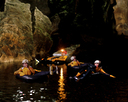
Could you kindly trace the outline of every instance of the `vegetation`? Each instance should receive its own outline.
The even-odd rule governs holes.
[[[111,22],[113,22],[113,18],[112,20],[113,15],[112,10],[112,6],[110,4],[110,0],[49,0],[49,5],[51,12],[52,13],[48,16],[51,17],[57,13],[61,19],[61,21],[59,27],[61,33],[67,33],[68,30],[68,33],[82,33],[95,36],[104,36],[103,33],[109,33],[105,31],[109,31],[112,30],[112,26],[113,26]],[[96,35],[95,33],[96,31]]]

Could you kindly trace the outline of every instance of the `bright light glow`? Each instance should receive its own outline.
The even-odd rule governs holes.
[[[59,102],[65,99],[66,99],[66,95],[64,87],[65,86],[64,82],[63,69],[64,68],[61,68],[60,73],[60,78],[58,82],[59,82],[58,95],[59,93],[59,101],[58,99]]]
[[[61,49],[62,53],[64,50],[65,49]]]

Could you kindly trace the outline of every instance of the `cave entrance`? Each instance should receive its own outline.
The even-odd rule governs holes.
[[[0,12],[4,12],[4,10],[5,0],[0,0]]]

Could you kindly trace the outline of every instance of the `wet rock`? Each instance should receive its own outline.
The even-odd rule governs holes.
[[[29,3],[30,4],[32,9],[36,7],[40,10],[43,14],[48,15],[50,14],[50,8],[48,6],[48,0],[18,0],[25,3]]]
[[[29,60],[30,60],[38,54],[42,55],[46,53],[50,50],[50,48],[52,45],[52,40],[50,36],[51,30],[51,23],[48,17],[46,16],[36,8],[35,8],[34,12],[35,13],[31,12],[30,7],[31,5],[27,3],[20,2],[19,0],[6,0],[5,3],[4,11],[2,12],[0,12],[0,47],[0,63],[5,62],[20,61],[26,58]]]
[[[39,11],[36,7],[35,11],[35,15],[34,13],[35,19],[35,27],[34,25],[35,30],[33,34],[34,47],[33,51],[34,49],[34,53],[39,54],[40,54],[40,57],[44,57],[44,55],[48,53],[50,50],[52,46],[53,42],[51,38],[50,34],[52,31],[52,25],[48,17],[41,13],[43,12]]]
[[[55,32],[58,31],[59,27],[58,29],[58,26],[60,22],[60,18],[58,14],[55,15],[51,17],[52,26],[52,30],[51,34],[53,35],[57,35],[59,34]]]

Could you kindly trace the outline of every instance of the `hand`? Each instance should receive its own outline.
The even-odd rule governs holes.
[[[115,78],[117,78],[115,76],[111,75],[110,76],[110,77]]]

